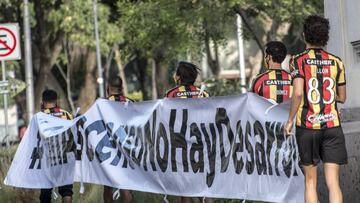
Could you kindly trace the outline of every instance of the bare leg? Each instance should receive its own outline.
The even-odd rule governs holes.
[[[132,201],[132,195],[130,191],[128,190],[120,190],[121,198],[121,202],[124,203],[131,203]]]
[[[332,163],[325,163],[324,166],[325,175],[327,187],[329,191],[329,197],[330,203],[343,203],[342,192],[340,188],[339,177],[339,173],[340,167],[338,164]]]
[[[103,197],[104,203],[112,203],[113,201],[113,188],[108,186],[104,186],[103,195]]]
[[[181,197],[181,203],[193,203],[192,198],[190,197]]]
[[[62,203],[72,203],[72,197],[70,196],[65,196],[64,198],[63,196]]]
[[[198,197],[198,200],[202,203],[203,203],[203,201],[206,203],[213,203],[214,202],[212,198],[207,198],[206,196],[204,200],[204,197]]]
[[[305,175],[305,202],[308,203],[318,203],[317,188],[317,166],[311,165],[307,166],[303,166]]]
[[[213,203],[213,199],[211,198],[205,198],[205,203]]]

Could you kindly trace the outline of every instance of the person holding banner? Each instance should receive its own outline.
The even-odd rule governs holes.
[[[209,97],[209,93],[202,88],[200,88],[194,85],[194,84],[199,73],[199,68],[195,65],[191,63],[183,61],[180,61],[177,66],[176,71],[173,76],[173,78],[177,86],[167,92],[165,97],[168,98],[194,98]]]
[[[130,99],[125,96],[124,97],[123,88],[123,82],[120,76],[117,76],[110,78],[108,83],[107,92],[108,95],[107,99],[111,101],[124,102],[132,102],[134,101]],[[104,186],[103,194],[103,198],[105,203],[112,203],[113,201],[113,188],[108,186]],[[124,190],[120,189],[121,202],[124,203],[128,203],[132,202],[132,195],[130,191],[128,190]]]
[[[272,41],[266,44],[265,53],[265,57],[264,57],[266,72],[258,75],[255,79],[252,86],[251,91],[252,92],[268,99],[276,102],[277,103],[281,103],[289,99],[292,93],[291,76],[289,73],[281,68],[281,64],[284,60],[287,54],[287,50],[285,46],[282,42],[276,41]]]
[[[302,53],[293,57],[291,66],[294,70],[292,74],[294,78],[293,81],[294,93],[292,98],[291,107],[288,120],[285,126],[285,134],[290,135],[293,127],[293,120],[296,114],[296,136],[300,157],[300,162],[304,169],[305,179],[305,199],[306,203],[318,203],[317,186],[317,165],[321,160],[324,164],[324,169],[326,182],[329,192],[329,201],[332,203],[341,203],[343,198],[339,182],[339,175],[340,165],[347,163],[347,154],[344,135],[340,122],[340,118],[336,103],[344,103],[346,99],[346,86],[345,71],[343,63],[341,59],[323,50],[329,39],[329,21],[322,17],[313,15],[306,18],[303,27],[303,32],[305,39],[307,49]]]
[[[46,89],[42,94],[42,98],[41,111],[45,113],[62,119],[71,120],[73,119],[72,115],[68,112],[58,107],[57,102],[57,94],[54,90]],[[66,185],[58,187],[58,191],[62,197],[62,202],[65,203],[71,203],[72,201],[73,190],[73,186],[71,183],[70,185]],[[52,188],[48,188],[50,189],[41,189],[40,196],[40,202],[43,203],[50,203],[51,201],[52,192]]]
[[[173,76],[174,81],[177,86],[175,88],[171,89],[167,92],[165,97],[168,98],[184,98],[182,99],[191,98],[198,98],[209,97],[209,93],[205,90],[205,85],[200,88],[194,85],[200,70],[197,66],[191,63],[183,61],[180,61],[177,66],[176,70]],[[181,203],[192,203],[192,198],[190,197],[181,197]],[[204,202],[207,203],[211,203],[213,202],[211,198],[204,198]]]

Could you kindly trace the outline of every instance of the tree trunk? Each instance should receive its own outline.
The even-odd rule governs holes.
[[[214,43],[214,51],[215,59],[213,58],[211,48],[211,40],[209,35],[207,31],[205,31],[205,51],[207,58],[207,62],[209,66],[210,70],[211,70],[214,77],[218,78],[220,70],[218,58],[218,54],[217,45],[218,44]]]
[[[92,51],[89,51],[86,57],[86,68],[85,66],[86,71],[85,80],[85,84],[83,88],[81,90],[79,95],[78,104],[80,108],[80,113],[85,113],[88,109],[94,102],[96,100],[97,94],[97,84],[95,76],[96,66],[96,55],[95,51],[90,50]]]
[[[36,80],[35,89],[35,109],[39,110],[41,98],[42,91],[44,90],[46,85],[49,81],[48,82],[49,75],[51,71],[52,66],[56,63],[56,61],[62,50],[63,44],[64,34],[61,30],[54,34],[55,38],[50,40],[49,30],[47,28],[48,26],[46,21],[48,16],[46,16],[49,11],[45,8],[43,3],[39,0],[34,0],[35,17],[37,23],[35,28],[37,32],[34,32],[34,36],[36,37],[35,44],[38,44],[39,58],[40,59],[39,64],[38,72]]]
[[[154,100],[158,98],[157,84],[156,79],[157,81],[157,68],[155,59],[150,59],[150,63],[152,67],[152,99]]]
[[[115,61],[116,61],[120,76],[122,78],[123,82],[123,91],[124,95],[128,95],[128,91],[127,82],[125,74],[125,69],[121,59],[121,55],[119,50],[118,47],[119,46],[116,46],[115,51]]]
[[[158,98],[160,98],[164,97],[168,89],[170,89],[169,78],[169,69],[166,67],[161,67],[161,63],[159,61],[161,60],[156,60],[156,72],[157,78],[156,80],[157,82]]]
[[[245,15],[245,13],[241,8],[237,7],[234,8],[234,9],[237,14],[239,14],[245,26],[249,31],[251,33],[252,37],[255,41],[262,53],[262,55],[264,51],[261,40],[259,38],[256,33],[253,29],[251,25],[249,23]]]
[[[114,59],[114,53],[116,49],[117,46],[115,44],[110,51],[109,55],[107,57],[106,62],[104,66],[104,83],[105,89],[107,88],[108,84],[109,77],[110,73],[110,69],[112,64],[112,60]]]
[[[148,63],[146,63],[151,61],[152,60],[147,60],[143,58],[140,57],[138,53],[136,57],[133,61],[134,71],[135,69],[137,79],[140,85],[140,89],[142,93],[143,97],[143,100],[147,100],[151,99],[148,94],[148,89],[147,91],[148,85],[146,84],[147,74]]]

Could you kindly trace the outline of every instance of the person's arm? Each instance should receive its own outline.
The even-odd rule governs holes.
[[[344,103],[346,100],[346,80],[344,64],[343,65],[342,61],[338,61],[337,63],[338,67],[340,70],[337,80],[337,90],[336,101],[340,103]]]
[[[257,94],[259,94],[259,87],[262,81],[259,80],[261,80],[261,76],[259,74],[254,80],[253,78],[251,89],[250,87],[250,92]]]
[[[293,94],[291,100],[291,106],[289,114],[288,120],[285,126],[285,133],[286,135],[290,135],[292,134],[291,132],[292,130],[294,117],[295,117],[301,103],[304,92],[304,79],[299,77],[300,78],[295,78],[293,81]]]
[[[336,101],[340,103],[345,103],[346,99],[346,85],[340,85],[342,86],[338,86],[336,98]]]

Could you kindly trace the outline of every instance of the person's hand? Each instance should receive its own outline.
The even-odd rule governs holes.
[[[289,136],[293,134],[292,132],[293,124],[293,120],[288,120],[285,125],[284,130],[284,132],[285,136]]]

